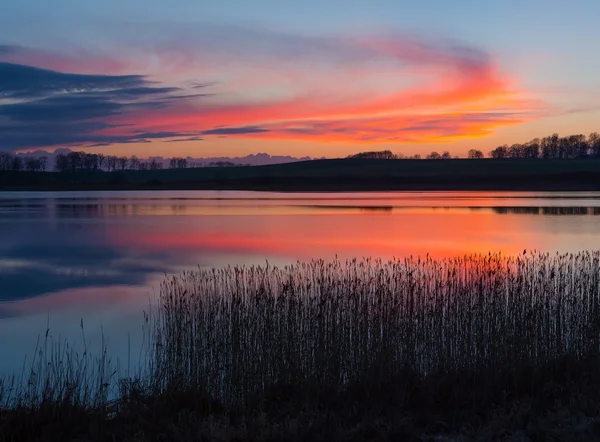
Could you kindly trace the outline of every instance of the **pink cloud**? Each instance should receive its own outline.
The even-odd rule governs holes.
[[[176,100],[155,108],[147,106],[106,118],[110,126],[95,133],[126,135],[133,132],[167,131],[196,133],[212,136],[313,140],[319,142],[363,143],[392,142],[428,143],[448,141],[459,138],[486,136],[501,127],[523,123],[540,117],[548,110],[546,105],[518,86],[518,80],[502,70],[493,57],[481,50],[464,44],[409,36],[379,36],[366,38],[310,37],[214,27],[207,30],[184,29],[165,39],[156,33],[127,40],[114,58],[96,57],[84,52],[69,57],[21,48],[8,55],[10,61],[77,73],[140,74],[167,84],[192,89],[195,83],[217,82],[206,89],[216,95],[195,100]]]

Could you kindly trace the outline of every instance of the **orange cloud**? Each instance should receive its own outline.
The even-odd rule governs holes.
[[[206,136],[220,136],[283,140],[293,139],[323,142],[360,143],[426,143],[450,141],[461,138],[486,136],[501,127],[523,123],[541,116],[546,105],[519,88],[516,80],[502,72],[486,53],[464,46],[426,43],[412,38],[381,39],[336,41],[335,49],[344,50],[344,60],[330,63],[320,54],[314,67],[288,60],[243,60],[244,64],[239,66],[240,72],[249,72],[249,79],[239,73],[231,82],[240,90],[227,91],[211,99],[164,112],[157,110],[130,116],[125,122],[159,130],[200,131]],[[255,97],[245,87],[273,89],[273,96]],[[268,72],[262,83],[252,72]],[[292,90],[277,91],[290,83],[292,78]],[[218,68],[212,75],[219,76]]]
[[[546,105],[518,86],[518,80],[504,72],[490,54],[468,45],[405,35],[380,36],[368,38],[307,37],[263,32],[250,32],[232,28],[204,31],[186,30],[178,40],[176,36],[167,41],[155,40],[150,54],[137,50],[131,62],[115,61],[105,64],[107,70],[123,73],[127,66],[139,70],[131,73],[175,87],[187,99],[163,99],[159,106],[127,106],[127,112],[119,112],[104,118],[104,125],[90,132],[96,139],[106,135],[121,137],[147,133],[183,133],[198,137],[224,137],[347,143],[433,143],[485,136],[502,127],[525,123],[546,114]],[[21,57],[30,56],[43,64],[56,68],[55,63],[37,53],[20,51]],[[72,58],[62,58],[65,65],[79,72]],[[134,53],[135,48],[125,48],[121,58]],[[200,82],[203,94],[193,99]]]

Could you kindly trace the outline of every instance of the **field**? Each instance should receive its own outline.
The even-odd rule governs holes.
[[[556,256],[526,252],[513,257],[491,254],[436,260],[426,257],[385,262],[371,259],[327,262],[317,260],[284,267],[260,266],[190,271],[164,280],[155,306],[143,315],[147,338],[139,373],[124,378],[102,350],[98,355],[76,353],[63,344],[42,339],[30,368],[17,378],[0,381],[0,440],[332,440],[597,440],[600,436],[600,251]]]
[[[376,160],[354,159],[318,160],[267,166],[237,167],[214,167],[136,171],[128,170],[113,172],[87,172],[83,171],[59,173],[51,172],[4,172],[0,177],[0,189],[16,190],[155,189],[207,189],[293,191],[349,191],[374,190],[600,190],[600,160],[589,158],[566,160],[537,159],[429,160]]]

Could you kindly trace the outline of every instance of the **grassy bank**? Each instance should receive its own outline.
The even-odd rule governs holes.
[[[9,190],[246,190],[275,191],[362,191],[409,190],[600,190],[600,159],[587,158],[570,160],[508,159],[405,160],[345,159],[317,160],[266,166],[238,167],[213,167],[138,171],[130,170],[112,172],[90,171],[62,172],[3,172],[0,176],[0,189]]]
[[[164,281],[157,305],[145,318],[147,339],[141,373],[125,379],[103,353],[77,355],[66,347],[41,345],[30,370],[20,379],[0,383],[0,440],[220,440],[425,440],[437,437],[490,440],[596,440],[600,435],[600,362],[600,252],[571,255],[527,254],[510,258],[494,254],[435,260],[426,257],[386,262],[372,260],[298,263],[284,268],[265,266],[188,272]]]

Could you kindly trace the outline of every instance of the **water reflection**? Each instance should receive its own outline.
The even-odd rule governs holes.
[[[4,193],[0,199],[0,335],[15,338],[0,344],[0,371],[22,363],[22,356],[33,348],[37,333],[44,331],[49,316],[55,333],[68,337],[79,334],[79,319],[86,318],[90,339],[98,335],[101,323],[116,355],[125,351],[126,335],[140,332],[141,314],[166,273],[173,273],[198,266],[206,267],[269,262],[276,265],[315,258],[329,259],[368,256],[387,258],[415,255],[449,256],[466,253],[500,251],[511,254],[533,249],[553,252],[600,248],[600,193],[549,193],[421,192],[359,194],[260,194],[245,192],[139,192]]]
[[[562,215],[566,215],[570,216],[577,215],[577,216],[584,215],[600,215],[600,207],[493,207],[492,210],[498,214],[511,214],[542,215],[549,215],[553,216]]]
[[[96,220],[101,214],[98,210],[87,205],[78,205],[76,209],[71,207],[66,212],[57,205],[54,211],[46,210],[24,214],[20,213],[18,221],[3,216],[0,237],[0,301],[13,301],[78,287],[105,287],[124,284],[129,285],[137,285],[144,284],[149,273],[169,271],[170,267],[164,263],[165,256],[159,253],[149,254],[141,254],[113,242],[111,229],[99,222],[86,222]]]

